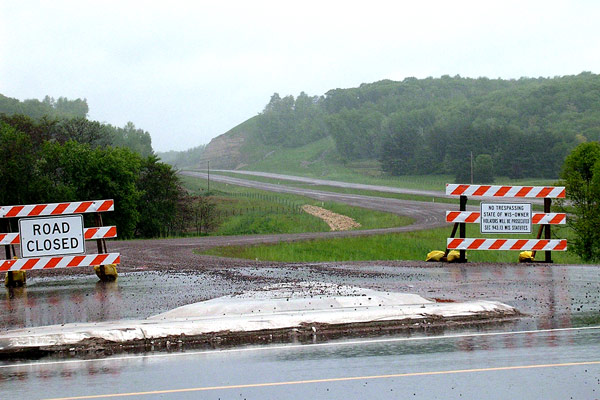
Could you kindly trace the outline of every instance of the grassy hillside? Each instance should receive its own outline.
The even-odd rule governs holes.
[[[448,77],[420,79],[408,78],[400,82],[387,80],[363,85],[357,88],[331,90],[323,96],[308,96],[302,92],[298,97],[273,95],[263,112],[215,139],[208,145],[199,166],[209,161],[216,168],[236,168],[283,172],[303,175],[336,177],[357,171],[367,176],[390,176],[450,175],[453,181],[465,181],[470,178],[472,159],[475,182],[490,183],[497,177],[556,179],[565,156],[580,142],[600,140],[600,75],[583,73],[576,76],[545,78],[523,78],[518,80]]]

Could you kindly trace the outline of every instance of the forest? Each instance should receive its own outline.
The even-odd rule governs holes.
[[[183,230],[184,221],[182,216],[189,212],[190,205],[182,188],[175,170],[169,165],[162,163],[152,150],[150,133],[137,128],[130,121],[122,129],[87,119],[88,107],[85,99],[70,100],[61,97],[57,100],[47,97],[43,101],[33,100],[20,101],[0,95],[0,205],[15,205],[107,199],[115,199],[115,211],[105,215],[105,224],[116,224],[121,238],[162,236]]]
[[[265,144],[287,147],[298,147],[329,135],[334,139],[337,151],[343,161],[378,160],[384,172],[393,175],[445,173],[455,175],[457,182],[470,180],[470,164],[473,159],[475,182],[492,182],[495,176],[517,177],[557,178],[566,155],[580,143],[600,140],[600,76],[585,71],[579,75],[549,78],[523,78],[515,80],[452,77],[446,76],[425,79],[407,78],[399,82],[387,80],[361,85],[356,88],[330,90],[324,96],[310,96],[303,92],[297,97],[274,94],[257,119],[255,135]]]

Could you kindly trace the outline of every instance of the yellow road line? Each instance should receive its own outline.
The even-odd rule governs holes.
[[[350,377],[330,378],[307,380],[290,381],[247,384],[176,389],[159,390],[153,391],[122,393],[80,396],[49,399],[46,400],[75,400],[109,398],[136,396],[193,392],[235,389],[295,385],[363,380],[383,379],[407,377],[453,374],[515,370],[545,368],[566,367],[592,365],[599,365],[600,361],[589,361],[585,362],[579,362],[548,364],[542,364],[484,368],[421,372],[366,376]]]

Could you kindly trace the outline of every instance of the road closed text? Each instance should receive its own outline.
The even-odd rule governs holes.
[[[79,248],[79,239],[71,237],[72,238],[56,238],[52,240],[48,239],[40,240],[30,240],[25,243],[25,245],[27,248],[28,252],[41,251],[48,251],[52,250],[61,251],[69,251],[70,249]]]
[[[71,216],[39,218],[31,219],[23,219],[19,221],[19,226],[21,242],[21,249],[22,257],[35,257],[56,255],[79,254],[84,253],[85,249],[83,233],[83,218],[80,214]]]

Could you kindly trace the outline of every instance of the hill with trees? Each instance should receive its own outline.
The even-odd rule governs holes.
[[[169,165],[162,163],[152,150],[150,134],[129,122],[122,128],[87,119],[88,107],[85,99],[69,100],[62,97],[55,101],[47,96],[43,101],[33,100],[21,101],[0,96],[0,205],[15,205],[107,199],[115,199],[115,211],[105,215],[105,224],[116,224],[120,238],[141,237],[153,237],[185,232],[189,223],[189,210],[195,203],[182,188],[175,170]]]
[[[136,127],[132,122],[128,122],[124,127],[116,127],[109,124],[87,120],[89,110],[86,99],[70,100],[64,97],[60,97],[56,100],[46,95],[42,101],[35,99],[29,99],[22,101],[4,96],[0,94],[0,115],[4,116],[5,121],[11,121],[18,124],[36,124],[38,128],[40,137],[38,140],[55,140],[62,142],[73,140],[99,146],[110,145],[116,147],[125,147],[145,157],[154,154],[151,143],[151,137],[149,133]]]
[[[407,78],[399,82],[387,80],[361,85],[357,88],[330,90],[322,96],[309,96],[303,92],[297,97],[274,94],[261,113],[212,141],[206,148],[203,157],[216,167],[243,168],[265,160],[273,152],[301,148],[331,137],[334,148],[327,148],[328,156],[342,163],[362,161],[377,162],[382,172],[390,175],[453,174],[459,182],[470,179],[470,165],[472,156],[476,181],[489,182],[494,176],[544,178],[557,178],[564,160],[568,153],[580,143],[600,140],[600,75],[585,72],[578,75],[549,78],[523,78],[515,80],[452,77],[446,76],[425,79]]]

